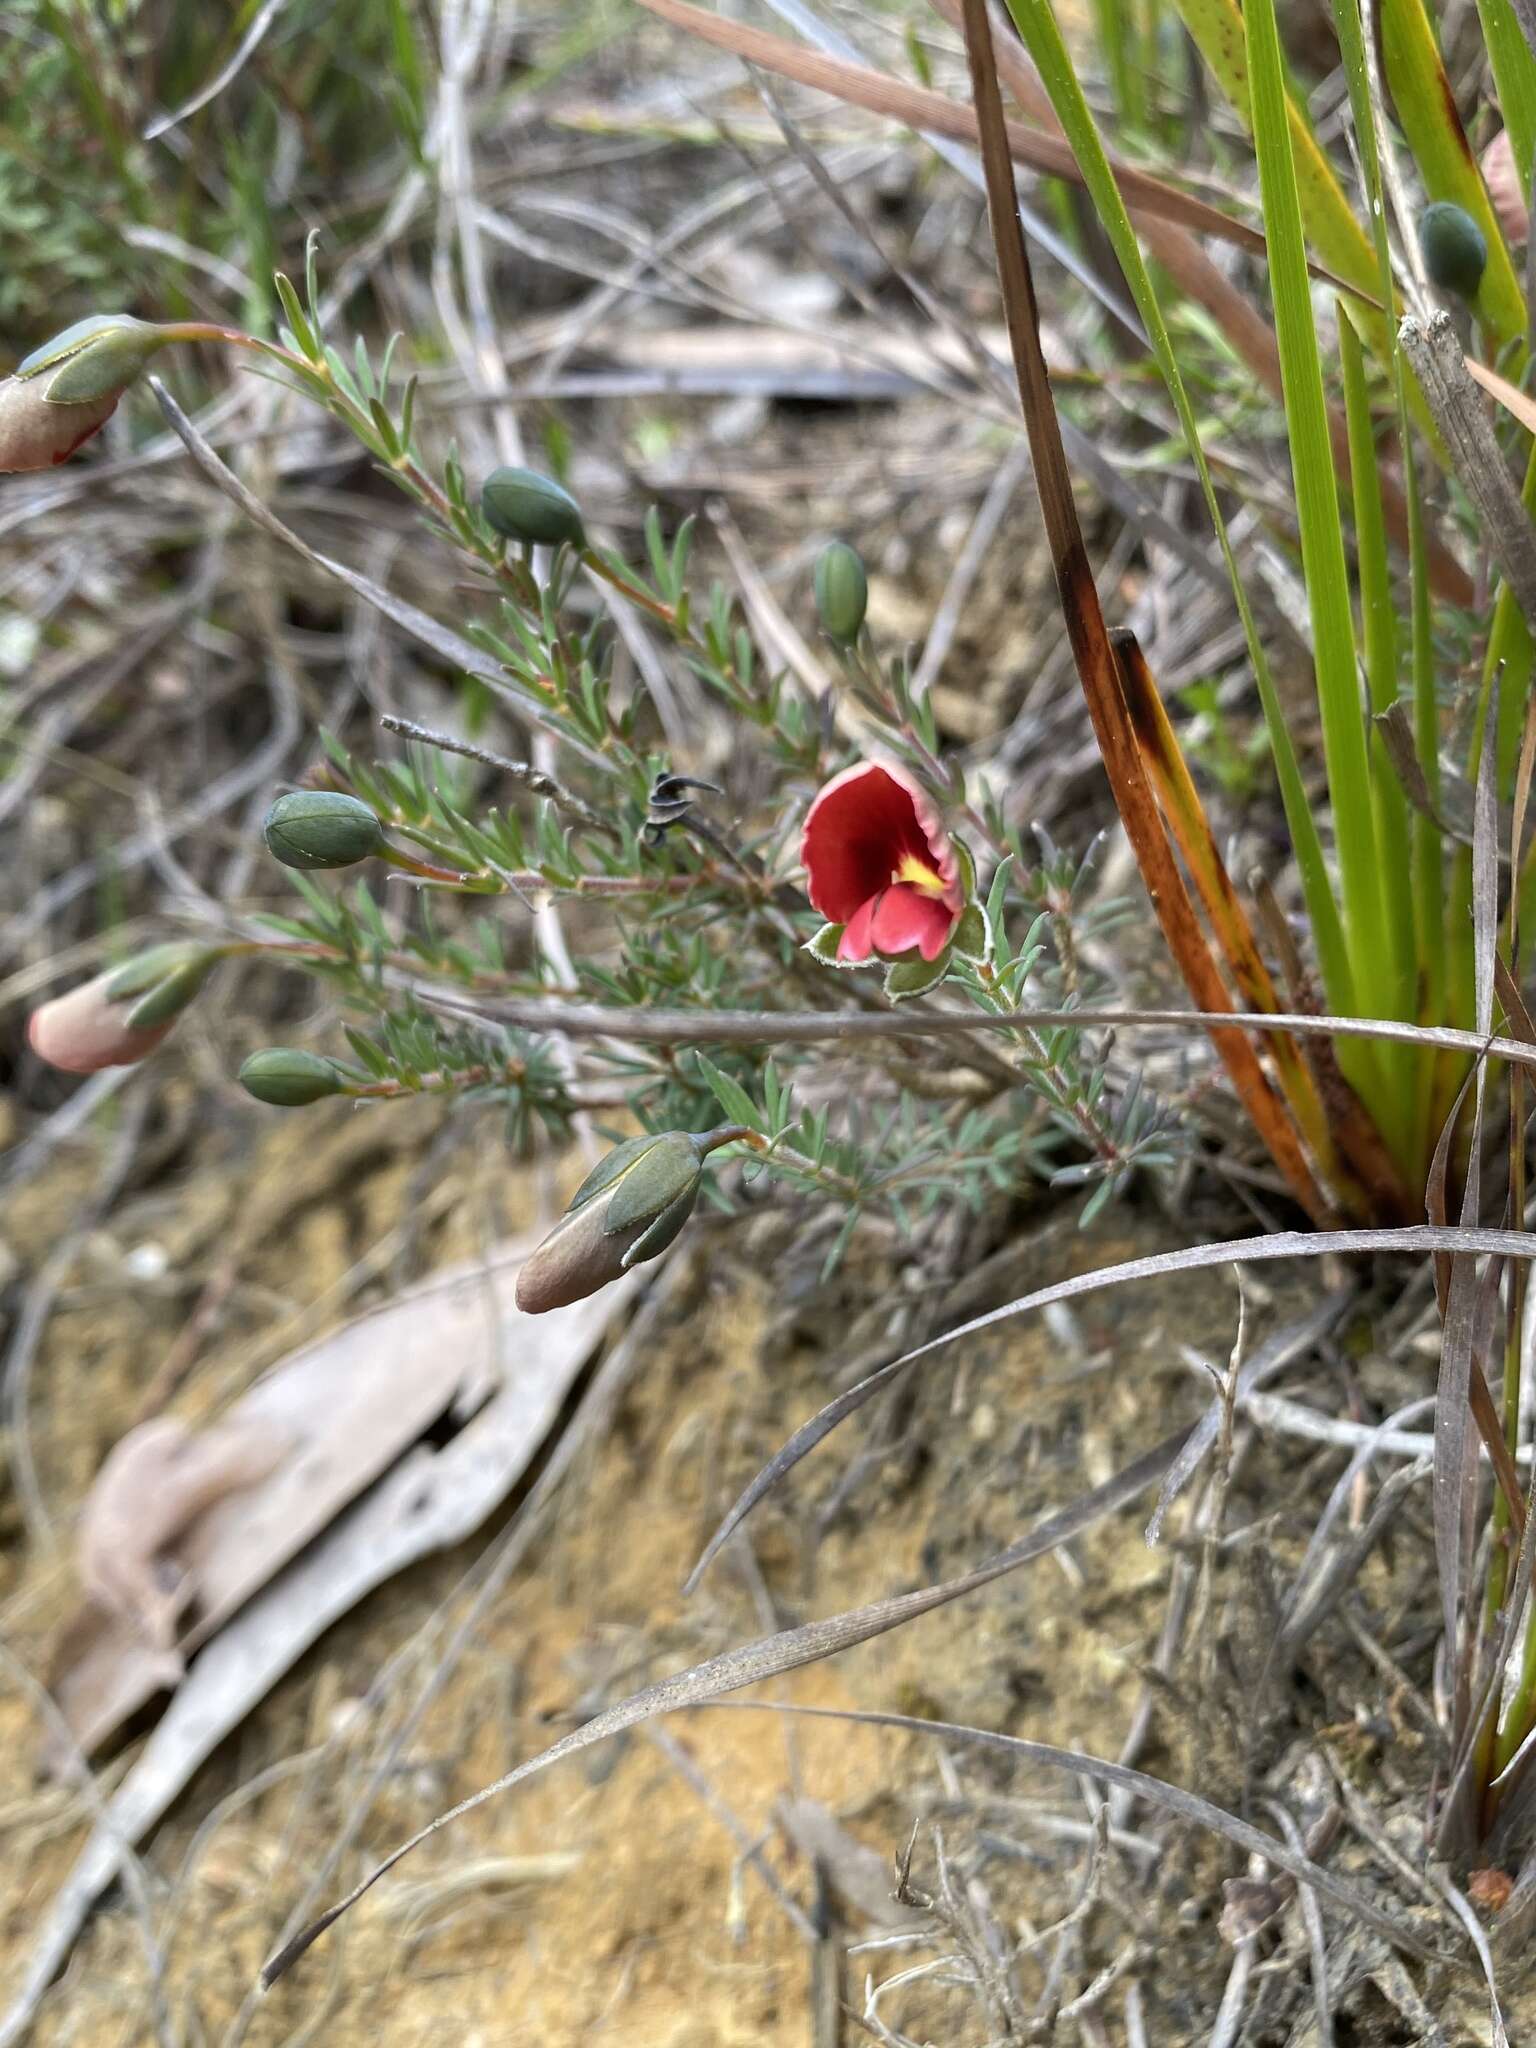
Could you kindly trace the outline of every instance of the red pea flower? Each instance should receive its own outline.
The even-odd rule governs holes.
[[[934,805],[913,779],[898,766],[866,761],[838,774],[817,794],[805,821],[801,850],[811,904],[830,922],[844,926],[835,957],[841,965],[862,965],[877,957],[896,958],[916,952],[925,961],[935,961],[951,941],[965,907],[959,856]]]

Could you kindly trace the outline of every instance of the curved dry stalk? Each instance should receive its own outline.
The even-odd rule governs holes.
[[[422,1842],[468,1812],[568,1756],[666,1712],[711,1704],[727,1693],[823,1659],[873,1638],[986,1585],[1055,1548],[1152,1484],[1177,1452],[1186,1432],[1178,1432],[1018,1542],[952,1580],[772,1634],[673,1675],[624,1698],[430,1822],[378,1863],[351,1892],[271,1957],[261,1972],[262,1987],[270,1987],[385,1874]],[[1046,1767],[1103,1779],[1272,1860],[1407,1953],[1453,1965],[1458,1961],[1380,1910],[1363,1893],[1263,1832],[1197,1796],[1122,1765],[1073,1751],[953,1724],[872,1713],[847,1717],[1005,1749]],[[779,1702],[762,1702],[764,1709],[777,1710]]]
[[[786,39],[709,13],[685,0],[640,0],[641,5],[670,24],[763,68],[880,115],[976,145],[981,135],[973,110],[937,91],[911,86],[865,66],[847,63],[801,47]],[[1113,169],[1129,204],[1157,217],[1182,224],[1262,257],[1267,246],[1260,231],[1131,164],[1116,159]],[[1008,145],[1015,160],[1041,172],[1078,184],[1082,178],[1070,147],[1060,138],[1011,121],[1007,126]],[[1312,266],[1316,277],[1363,303],[1379,307],[1378,302],[1320,265]]]
[[[267,1989],[375,1883],[415,1847],[459,1817],[566,1756],[665,1712],[705,1703],[721,1695],[840,1653],[981,1587],[1060,1546],[1155,1482],[1176,1454],[1187,1433],[1180,1430],[1014,1544],[956,1578],[780,1632],[736,1648],[662,1680],[618,1702],[435,1819],[379,1862],[352,1892],[285,1944],[263,1967],[260,1983]]]
[[[1316,1037],[1359,1037],[1423,1046],[1479,1058],[1495,1058],[1523,1068],[1536,1068],[1536,1044],[1498,1034],[1388,1020],[1313,1013],[1138,1009],[1094,1006],[969,1012],[891,1010],[794,1012],[664,1009],[637,1005],[632,1007],[512,997],[476,1005],[423,987],[417,993],[445,1008],[523,1029],[579,1037],[616,1037],[640,1043],[686,1046],[831,1042],[871,1038],[947,1038],[980,1031],[1049,1028],[1163,1028],[1205,1032],[1214,1027],[1266,1035],[1275,1032]]]
[[[908,1351],[838,1395],[800,1427],[748,1485],[722,1521],[684,1586],[689,1591],[742,1521],[768,1492],[837,1426],[911,1366],[954,1343],[1024,1313],[1103,1288],[1203,1268],[1377,1252],[1483,1255],[1526,1260],[1536,1259],[1536,1232],[1428,1225],[1350,1230],[1293,1231],[1184,1247],[1123,1262],[1055,1282],[972,1319]],[[1474,1403],[1473,1413],[1486,1440],[1491,1427],[1490,1453],[1499,1472],[1499,1451],[1507,1452],[1495,1418],[1480,1413]],[[1512,1511],[1523,1520],[1523,1502],[1516,1474]]]

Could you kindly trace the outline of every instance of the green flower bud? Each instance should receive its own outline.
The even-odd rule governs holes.
[[[868,593],[867,578],[861,558],[853,548],[841,540],[835,540],[822,550],[814,568],[814,592],[819,615],[824,629],[833,639],[850,647],[857,639],[864,622]]]
[[[673,1241],[692,1212],[700,1188],[704,1153],[729,1139],[720,1132],[699,1135],[671,1132],[626,1140],[606,1156],[581,1185],[561,1221],[523,1265],[517,1281],[516,1302],[525,1313],[541,1313],[588,1297],[637,1264],[655,1257]]]
[[[274,857],[285,866],[301,870],[333,869],[353,865],[379,852],[383,842],[383,829],[375,813],[358,798],[341,792],[300,790],[279,797],[268,811],[263,828],[265,840]]]
[[[1420,244],[1427,272],[1436,286],[1470,301],[1476,297],[1486,265],[1488,252],[1486,237],[1476,220],[1463,208],[1449,201],[1437,201],[1427,207],[1419,220]]]
[[[555,546],[565,542],[580,548],[586,542],[582,512],[573,497],[555,481],[525,468],[499,467],[486,480],[481,491],[481,509],[490,526],[500,535],[519,542]]]
[[[237,1074],[241,1085],[257,1100],[272,1106],[285,1107],[304,1106],[340,1092],[344,1082],[331,1060],[301,1049],[276,1047],[262,1050],[248,1056]]]

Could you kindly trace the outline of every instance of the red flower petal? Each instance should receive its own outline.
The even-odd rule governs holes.
[[[944,950],[957,921],[957,914],[942,901],[904,884],[887,889],[876,902],[870,932],[876,950],[885,956],[904,953],[916,947],[925,961],[933,961]]]
[[[849,920],[838,945],[837,960],[850,964],[864,964],[873,958],[874,951],[871,932],[874,915],[879,902],[879,896],[872,896],[858,907]]]
[[[806,817],[801,849],[812,905],[831,921],[848,923],[862,904],[889,886],[904,857],[913,857],[937,873],[945,886],[943,899],[957,915],[962,907],[956,854],[938,813],[917,784],[898,767],[868,761],[842,772],[823,787]]]

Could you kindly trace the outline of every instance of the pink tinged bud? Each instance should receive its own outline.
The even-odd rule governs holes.
[[[170,1032],[182,1011],[197,996],[219,956],[215,949],[174,942],[148,949],[39,1008],[28,1021],[28,1040],[34,1052],[47,1063],[65,1072],[88,1074],[112,1066],[135,1064],[152,1052]]]
[[[523,1313],[538,1314],[575,1303],[614,1281],[633,1266],[659,1255],[676,1237],[694,1208],[701,1181],[701,1156],[725,1135],[672,1132],[629,1140],[612,1150],[583,1182],[563,1218],[526,1261],[519,1274],[515,1299]]]
[[[0,381],[0,472],[36,471],[60,464],[97,431],[116,408],[118,393],[90,402],[59,404],[49,402],[39,385],[12,377]]]
[[[877,957],[937,960],[951,941],[966,906],[961,855],[933,804],[915,780],[896,764],[866,762],[842,772],[823,787],[806,817],[801,850],[810,902],[830,923],[844,927],[835,954],[840,965],[861,965]]]
[[[1488,193],[1506,240],[1513,247],[1521,246],[1529,239],[1530,211],[1522,191],[1509,131],[1503,129],[1488,146],[1481,157],[1481,170]]]
[[[130,384],[138,377],[152,354],[170,338],[170,332],[122,315],[96,316],[75,324],[26,357],[11,376],[0,382],[0,472],[35,471],[62,463],[103,425]]]
[[[128,1021],[136,1006],[135,998],[115,998],[108,992],[116,973],[106,973],[41,1006],[29,1019],[28,1038],[33,1051],[48,1064],[68,1073],[89,1074],[108,1067],[136,1064],[156,1048],[174,1026],[175,1016],[148,1028],[133,1030]]]

